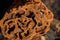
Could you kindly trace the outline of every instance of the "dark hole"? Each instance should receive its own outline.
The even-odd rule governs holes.
[[[34,28],[37,23],[35,19],[33,18],[35,17],[34,12],[30,11],[29,10],[30,14],[26,17],[31,18],[33,19],[31,20],[33,20],[35,24],[32,29]]]
[[[23,28],[22,30],[21,28],[22,32],[24,32]]]
[[[19,18],[26,13],[24,12],[19,12],[21,13],[17,13],[15,16]]]
[[[29,31],[28,29],[26,34],[25,32],[25,34],[26,38],[29,34]]]
[[[15,25],[12,26],[14,27],[9,28],[8,33],[9,35],[13,30],[14,32],[15,26]]]
[[[26,17],[31,18],[35,17],[34,16],[34,13],[32,11],[28,11],[31,13]]]
[[[27,8],[26,9],[27,11]]]
[[[13,22],[14,21],[10,21],[9,23],[8,21],[8,25]]]
[[[33,29],[36,25],[37,23],[35,19],[33,18],[32,18],[35,24],[34,25],[32,28]]]
[[[17,25],[19,26],[17,27],[21,29],[21,26]]]
[[[21,27],[22,26],[19,26],[17,27],[21,29],[21,32],[25,32],[24,31]]]
[[[23,21],[26,22],[28,20]]]
[[[19,18],[20,16],[21,18],[21,14],[17,13],[15,16]]]
[[[32,18],[35,24],[34,25],[32,28],[33,29],[36,25],[37,23],[35,19],[33,18],[35,17]]]
[[[41,14],[45,14],[45,12],[41,11],[39,11],[43,13]]]
[[[25,25],[23,22],[22,25]]]
[[[18,25],[18,28],[22,30],[20,31],[23,32],[25,31],[20,27],[22,26]]]
[[[26,26],[28,27],[31,21],[29,21]]]
[[[19,36],[21,40],[23,38],[20,32],[19,31]]]
[[[46,24],[48,25],[48,21]]]
[[[21,24],[22,26],[20,27],[24,27],[25,23],[22,23],[22,21],[18,20]],[[18,23],[17,22],[17,24],[18,24]]]
[[[40,22],[39,21],[38,26],[42,26],[42,22]]]
[[[50,13],[50,11],[47,12]]]
[[[18,23],[19,21],[22,25],[26,25],[25,24],[21,22],[23,21],[18,20]]]
[[[7,21],[10,19],[5,19],[3,23],[3,24]]]
[[[22,23],[22,21],[18,20],[18,22]]]

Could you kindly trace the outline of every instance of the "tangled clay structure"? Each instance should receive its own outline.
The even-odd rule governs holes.
[[[8,38],[10,40],[34,40],[34,36],[37,35],[35,40],[39,40],[38,39],[41,40],[41,38],[39,39],[38,36],[39,38],[39,34],[40,36],[45,34],[49,31],[50,27],[50,23],[52,22],[53,18],[53,13],[46,7],[44,3],[40,0],[36,1],[38,0],[32,0],[26,3],[26,4],[22,6],[17,6],[19,7],[10,9],[10,12],[6,12],[4,16],[0,21],[1,30],[4,37]]]

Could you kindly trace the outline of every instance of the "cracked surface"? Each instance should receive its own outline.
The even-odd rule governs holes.
[[[28,40],[34,36],[32,35],[36,35],[34,34],[38,33],[42,35],[46,34],[49,30],[50,28],[50,23],[52,22],[53,18],[53,14],[44,4],[41,0],[40,1],[34,0],[32,1],[27,3],[23,6],[18,6],[17,8],[13,8],[9,10],[11,11],[9,12],[10,13],[6,12],[4,17],[0,20],[0,25],[2,30],[2,34],[5,35],[3,36],[11,40],[26,40],[24,39]]]

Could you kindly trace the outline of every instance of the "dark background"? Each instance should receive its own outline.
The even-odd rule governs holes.
[[[11,4],[12,6],[13,0],[0,0],[0,21],[2,19],[3,15],[4,15],[6,10],[10,7]]]

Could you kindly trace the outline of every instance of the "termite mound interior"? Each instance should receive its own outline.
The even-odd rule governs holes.
[[[49,30],[50,28],[50,23],[52,22],[53,18],[53,14],[44,4],[41,0],[40,1],[34,0],[34,3],[33,1],[31,2],[26,3],[24,6],[18,6],[17,8],[13,8],[9,10],[11,11],[9,12],[10,13],[6,12],[4,17],[0,20],[0,24],[2,31],[3,36],[11,40],[25,40],[26,39],[27,40],[33,36],[34,34],[38,33],[42,35],[46,34]]]

